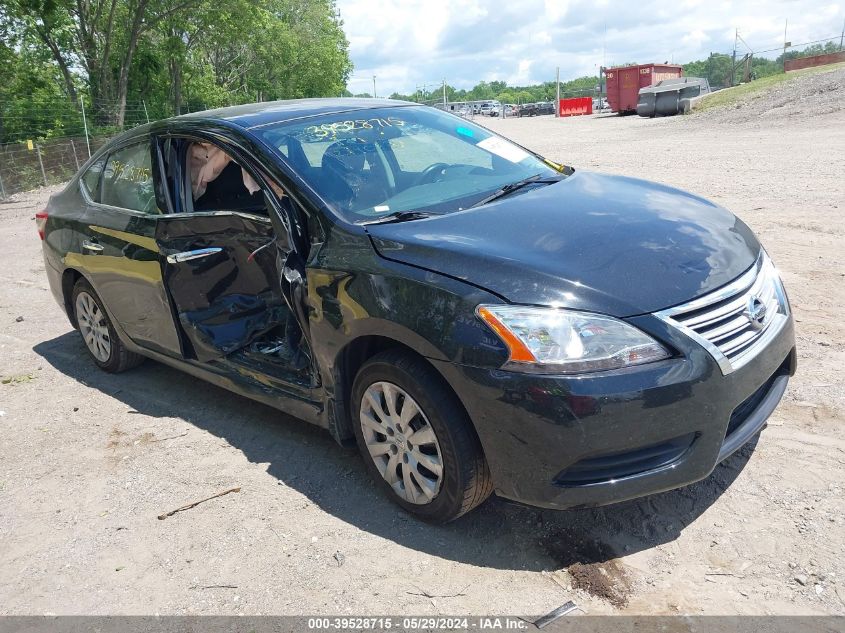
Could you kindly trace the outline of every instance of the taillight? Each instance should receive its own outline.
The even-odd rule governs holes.
[[[46,225],[48,217],[48,213],[46,209],[36,213],[35,218],[37,229],[39,236],[42,241],[45,239],[45,233]]]

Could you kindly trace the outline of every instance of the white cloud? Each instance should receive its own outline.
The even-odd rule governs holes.
[[[843,2],[778,0],[683,0],[676,2],[649,0],[526,0],[500,2],[485,0],[337,0],[356,70],[348,86],[354,92],[372,92],[372,75],[377,75],[377,94],[408,93],[425,83],[430,89],[444,79],[453,86],[468,88],[483,80],[506,80],[511,85],[553,80],[556,66],[560,66],[562,80],[597,73],[599,66],[631,62],[683,62],[706,58],[710,52],[732,52],[736,27],[744,41],[756,52],[782,46],[785,19],[789,20],[787,38],[796,44],[834,36],[841,31],[845,8]]]
[[[528,59],[524,59],[519,61],[518,67],[516,73],[507,77],[506,80],[509,85],[528,85],[531,81],[531,72],[532,60]],[[488,77],[488,80],[495,79],[495,77]]]

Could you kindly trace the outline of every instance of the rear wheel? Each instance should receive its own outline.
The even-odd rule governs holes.
[[[117,335],[99,297],[88,282],[81,278],[74,287],[72,297],[75,318],[82,338],[87,350],[94,361],[101,369],[113,373],[118,373],[139,365],[145,359],[141,355],[128,351]]]
[[[492,483],[479,441],[470,422],[459,401],[436,371],[422,359],[401,351],[387,351],[375,356],[362,367],[355,380],[352,393],[353,426],[359,448],[371,474],[388,496],[405,509],[425,520],[440,523],[455,519],[482,503],[492,493]]]

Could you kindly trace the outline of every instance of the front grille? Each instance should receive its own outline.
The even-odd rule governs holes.
[[[657,317],[679,329],[702,345],[715,358],[724,374],[730,373],[748,362],[767,345],[788,319],[788,303],[776,269],[763,252],[755,265],[735,281],[714,292],[682,305],[656,313]]]

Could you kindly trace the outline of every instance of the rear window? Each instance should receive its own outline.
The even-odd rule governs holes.
[[[94,202],[99,202],[99,196],[100,178],[105,165],[105,158],[101,158],[90,166],[83,175],[81,179],[81,184]]]

